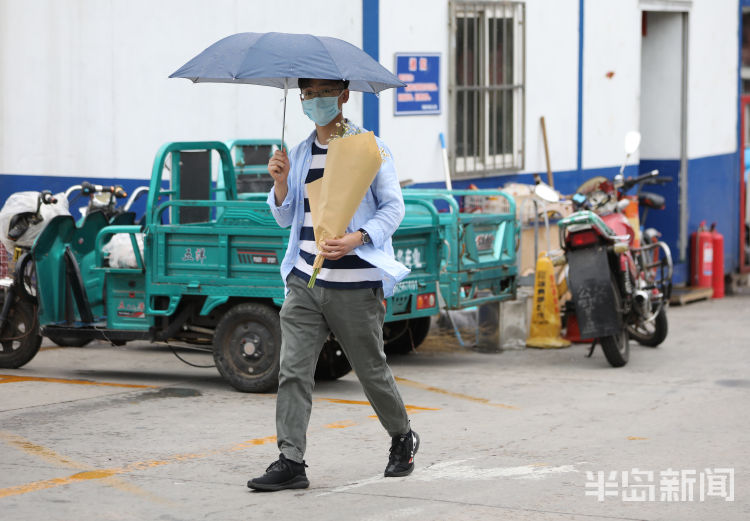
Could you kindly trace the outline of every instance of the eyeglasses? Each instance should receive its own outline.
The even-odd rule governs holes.
[[[342,88],[330,88],[328,89],[323,89],[319,91],[309,90],[305,90],[301,92],[300,97],[301,100],[310,100],[314,99],[318,97],[334,97],[339,95],[343,90]]]

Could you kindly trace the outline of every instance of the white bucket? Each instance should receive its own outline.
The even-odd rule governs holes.
[[[516,300],[505,301],[500,303],[499,326],[500,348],[504,350],[525,349],[529,330],[531,311],[531,297],[533,293],[533,288],[520,287],[517,292],[517,296]]]

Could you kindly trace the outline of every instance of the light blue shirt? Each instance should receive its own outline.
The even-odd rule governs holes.
[[[387,298],[392,295],[396,284],[409,274],[409,269],[395,260],[391,237],[403,219],[405,210],[401,189],[390,152],[382,140],[376,137],[377,144],[386,154],[380,169],[346,230],[348,234],[361,228],[367,231],[372,242],[353,249],[356,254],[380,270],[382,277],[384,294]],[[267,201],[272,213],[280,227],[291,227],[288,247],[280,267],[281,276],[285,283],[299,255],[299,238],[304,219],[304,183],[311,161],[311,145],[315,138],[314,130],[307,139],[289,151],[290,171],[287,179],[288,193],[281,205],[276,205],[274,190],[270,190]]]

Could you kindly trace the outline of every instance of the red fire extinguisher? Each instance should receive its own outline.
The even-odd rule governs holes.
[[[713,252],[713,275],[712,279],[713,293],[713,298],[722,298],[725,296],[724,265],[724,237],[716,229],[716,222],[711,225],[712,244]]]
[[[713,265],[714,261],[713,248],[713,234],[706,229],[705,221],[702,221],[697,231],[691,234],[691,286],[709,288],[713,286]]]

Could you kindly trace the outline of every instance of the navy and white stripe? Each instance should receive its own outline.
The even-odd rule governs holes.
[[[382,277],[380,270],[351,251],[346,255],[337,260],[325,260],[316,278],[316,285],[338,289],[378,288],[382,286]],[[307,194],[307,186],[305,186],[304,212],[304,222],[300,230],[299,243],[300,251],[292,272],[308,282],[313,272],[313,263],[318,251],[314,238],[314,234],[309,202]],[[305,182],[306,185],[322,177],[324,170],[327,151],[327,147],[320,144],[316,139],[312,145],[312,159]]]

